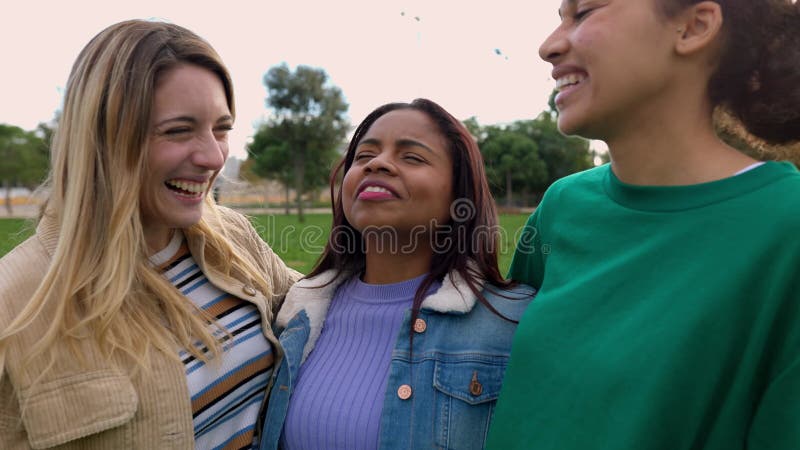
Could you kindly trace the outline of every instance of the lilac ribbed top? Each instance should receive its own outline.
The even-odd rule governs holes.
[[[365,284],[356,276],[338,288],[331,303],[320,337],[305,363],[301,367],[289,405],[282,438],[282,447],[291,450],[327,449],[373,450],[378,447],[380,419],[392,353],[405,312],[410,309],[416,291],[425,275],[399,283],[379,285]],[[439,283],[435,283],[430,292],[438,289]]]

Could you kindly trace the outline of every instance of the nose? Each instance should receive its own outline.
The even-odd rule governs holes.
[[[395,167],[388,154],[388,152],[383,152],[373,157],[364,165],[364,169],[365,173],[374,173],[381,172],[389,174],[393,174],[395,171]]]
[[[220,170],[224,164],[228,154],[228,145],[227,138],[220,140],[214,135],[213,131],[199,137],[195,148],[192,155],[192,162],[197,166],[207,170],[216,171]]]
[[[569,40],[562,25],[559,25],[545,40],[539,47],[539,55],[542,60],[553,63],[568,52],[570,45]]]

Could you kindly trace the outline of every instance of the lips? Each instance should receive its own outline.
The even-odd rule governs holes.
[[[576,66],[570,65],[560,65],[555,67],[552,72],[552,77],[556,82],[556,90],[558,93],[555,98],[555,103],[560,111],[571,93],[582,85],[588,78],[588,73],[584,70]]]
[[[556,79],[556,90],[560,92],[561,91],[566,89],[567,87],[576,85],[584,81],[586,78],[585,74],[577,73],[571,73]]]
[[[387,184],[382,182],[366,180],[359,185],[357,192],[357,198],[363,200],[385,200],[397,198],[399,197],[395,191]]]
[[[170,179],[165,182],[166,187],[176,194],[183,197],[194,198],[202,197],[208,189],[209,184],[208,180],[202,181],[203,182],[184,179]]]

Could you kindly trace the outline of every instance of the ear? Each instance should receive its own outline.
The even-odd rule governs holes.
[[[675,46],[676,53],[683,55],[689,55],[712,47],[721,33],[723,22],[722,9],[716,1],[702,1],[687,8],[683,13],[679,14],[676,32],[678,36]]]

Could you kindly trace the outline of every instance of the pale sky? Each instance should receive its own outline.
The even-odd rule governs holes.
[[[87,0],[49,2],[30,0],[4,4],[0,33],[0,54],[3,60],[0,76],[0,122],[31,129],[39,122],[50,120],[60,105],[69,70],[80,50],[93,36],[108,25],[131,18],[158,19],[182,25],[207,39],[222,57],[233,77],[238,116],[231,137],[231,155],[245,158],[245,144],[267,112],[262,78],[271,66],[285,62],[292,68],[300,64],[324,68],[332,83],[341,88],[350,107],[348,115],[354,126],[376,107],[389,101],[409,101],[417,97],[429,97],[463,120],[473,115],[484,125],[534,118],[547,107],[547,98],[555,83],[550,79],[550,65],[538,59],[538,45],[557,24],[559,0],[498,0],[474,2],[466,0],[366,0],[315,1],[288,0],[206,1],[142,0],[118,3]]]

